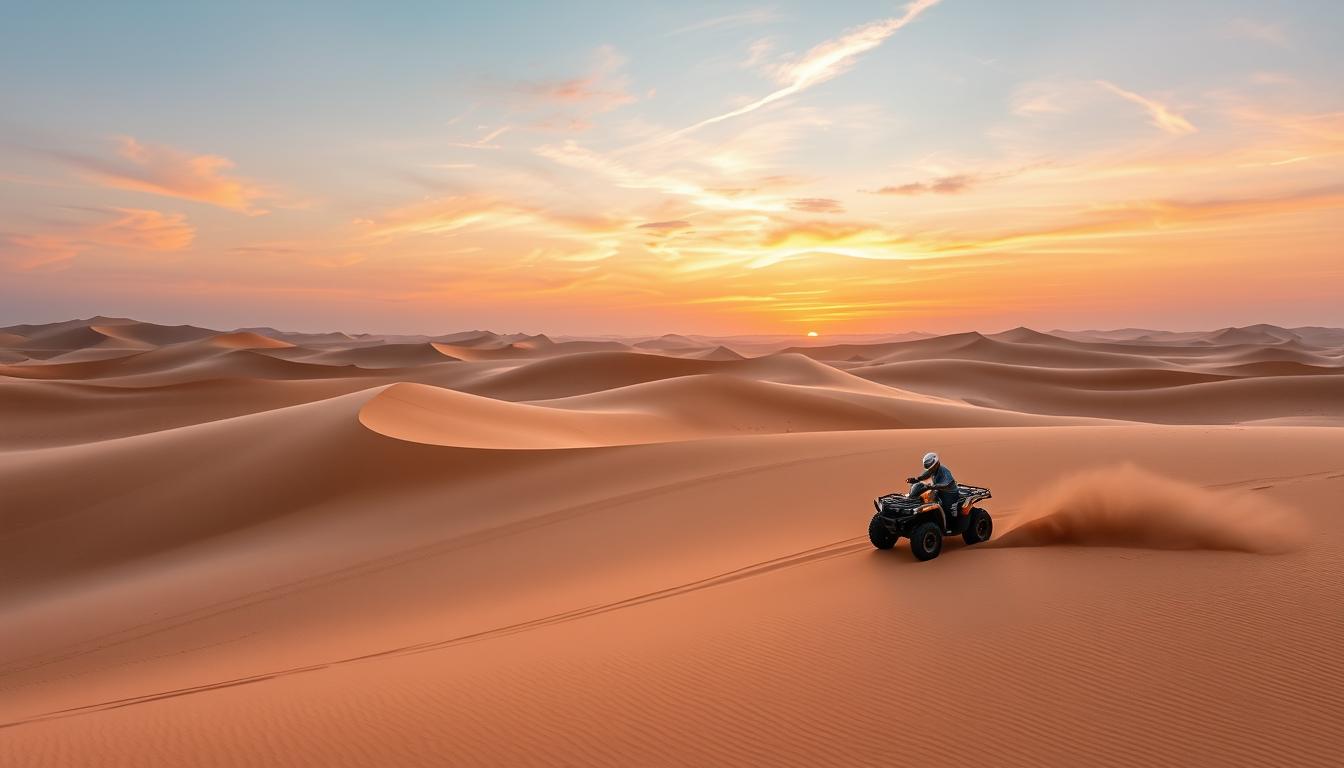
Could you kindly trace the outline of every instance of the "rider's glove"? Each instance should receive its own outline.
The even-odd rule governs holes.
[[[917,482],[917,478],[911,477],[910,477],[906,479],[906,483],[912,484],[916,482]]]

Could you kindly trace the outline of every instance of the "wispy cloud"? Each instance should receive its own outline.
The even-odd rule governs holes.
[[[766,211],[782,210],[784,206],[777,199],[748,194],[736,194],[710,189],[702,184],[677,175],[660,172],[648,172],[582,147],[571,141],[556,145],[545,145],[534,150],[538,155],[570,167],[605,176],[618,186],[629,189],[647,189],[689,199],[703,208],[722,210],[743,210]]]
[[[359,219],[354,223],[364,228],[367,236],[374,239],[415,235],[445,235],[472,227],[495,227],[527,223],[530,219],[529,212],[519,207],[493,198],[477,196],[457,196],[428,200],[389,211],[375,218]]]
[[[889,195],[917,195],[929,193],[942,194],[957,194],[967,191],[979,181],[979,177],[969,174],[960,174],[940,177],[926,182],[914,182],[898,185],[883,187],[875,191],[876,194]]]
[[[1023,117],[1032,117],[1040,115],[1059,114],[1069,111],[1069,106],[1066,105],[1065,90],[1060,83],[1050,80],[1041,80],[1025,83],[1017,87],[1012,95],[1010,108],[1013,114]]]
[[[747,69],[754,69],[761,66],[773,52],[775,43],[771,38],[763,38],[754,41],[748,45],[746,59],[742,62],[742,66]]]
[[[881,187],[871,193],[885,195],[905,195],[910,196],[926,194],[954,195],[967,192],[985,183],[1011,178],[1032,169],[1040,167],[1047,163],[1037,163],[1010,170],[998,171],[979,171],[940,175],[928,180]]]
[[[475,149],[500,149],[501,145],[494,143],[498,138],[511,130],[511,126],[505,125],[489,130],[479,138],[475,140],[466,142],[449,142],[450,146]],[[448,164],[454,167],[470,167],[470,164]]]
[[[83,236],[87,240],[98,245],[136,250],[157,251],[173,251],[187,248],[194,242],[195,229],[187,220],[185,215],[177,213],[165,213],[153,210],[118,208],[108,211],[117,217],[112,220],[96,225],[87,230]]]
[[[790,200],[789,205],[790,209],[803,212],[832,214],[844,212],[844,208],[840,201],[829,198],[795,198]]]
[[[475,195],[462,195],[428,200],[391,210],[374,218],[357,219],[354,223],[365,230],[365,237],[376,240],[419,235],[448,235],[463,230],[495,230],[506,227],[540,226],[541,233],[560,237],[569,234],[599,234],[617,231],[623,226],[621,222],[598,216],[564,214],[540,207],[487,196]]]
[[[190,153],[167,146],[146,144],[128,136],[119,139],[115,158],[111,159],[72,153],[52,153],[75,167],[82,175],[104,186],[190,200],[250,214],[267,213],[255,204],[270,193],[259,183],[228,174],[235,164],[227,158],[215,155]]]
[[[17,233],[0,236],[0,252],[11,267],[22,270],[65,265],[82,253],[96,249],[112,249],[129,252],[165,252],[182,250],[191,246],[195,237],[195,229],[182,214],[128,208],[90,209],[98,220],[63,226],[50,231],[38,233]]]
[[[755,26],[772,23],[780,19],[779,13],[771,8],[758,8],[709,18],[671,30],[667,34],[671,36],[713,29],[723,29],[747,26]]]
[[[623,105],[637,101],[637,97],[630,92],[628,78],[621,72],[627,59],[612,46],[604,45],[597,49],[592,70],[587,76],[560,80],[531,83],[521,86],[524,92],[547,101],[571,105],[584,105],[600,112],[609,111]]]
[[[637,226],[638,229],[642,229],[660,231],[664,232],[691,228],[690,222],[683,220],[665,220],[643,223]]]
[[[1219,33],[1226,38],[1238,40],[1248,40],[1282,46],[1288,44],[1288,36],[1282,25],[1246,18],[1236,18],[1228,21],[1219,28]]]
[[[782,87],[744,106],[701,121],[671,134],[668,138],[680,136],[710,125],[744,115],[834,78],[850,69],[859,55],[879,46],[894,33],[914,20],[927,9],[937,4],[942,0],[917,0],[905,7],[905,12],[899,17],[873,22],[854,29],[839,38],[827,41],[812,48],[800,60],[780,69],[778,77]]]
[[[1167,235],[1186,229],[1208,227],[1210,222],[1305,212],[1344,207],[1344,185],[1334,185],[1272,196],[1194,200],[1138,200],[1096,208],[1082,212],[1071,220],[1052,225],[986,236],[959,238],[945,236],[925,242],[924,247],[935,252],[966,253],[1034,247],[1053,242]]]
[[[1175,135],[1182,135],[1196,132],[1197,128],[1182,116],[1174,112],[1164,104],[1120,87],[1108,81],[1097,79],[1096,84],[1118,96],[1142,107],[1148,113],[1151,123],[1162,130]]]

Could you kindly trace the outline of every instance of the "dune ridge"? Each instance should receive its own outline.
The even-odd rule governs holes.
[[[229,349],[276,349],[291,348],[297,345],[292,343],[253,332],[243,331],[238,331],[217,335],[209,338],[207,343],[216,346]]]

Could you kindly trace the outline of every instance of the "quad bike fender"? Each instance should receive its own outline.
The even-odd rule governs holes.
[[[947,531],[947,522],[945,513],[940,504],[936,502],[923,505],[919,510],[919,514],[928,514],[934,517],[938,522],[940,526],[940,530]]]

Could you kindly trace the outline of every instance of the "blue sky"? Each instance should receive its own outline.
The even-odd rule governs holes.
[[[617,323],[643,330],[784,331],[1167,323],[1187,327],[1258,321],[1344,323],[1333,300],[1344,286],[1337,249],[1344,103],[1344,5],[1331,3],[925,2],[905,3],[312,3],[207,5],[37,3],[7,6],[0,44],[0,222],[1,322],[111,311],[163,319],[409,330],[466,325],[596,333]],[[1192,284],[1222,259],[1243,276],[1173,309],[1168,292],[1133,297],[1155,265]],[[788,94],[739,116],[722,117],[783,88]]]

